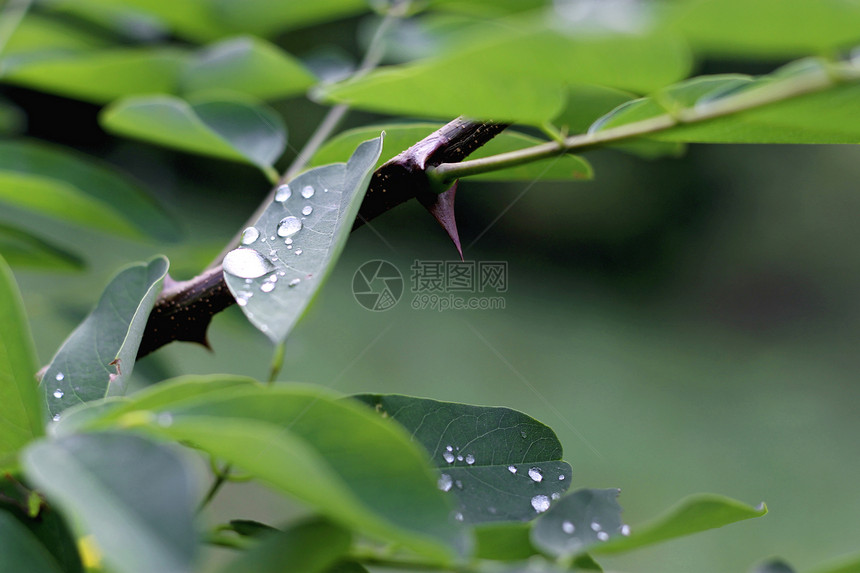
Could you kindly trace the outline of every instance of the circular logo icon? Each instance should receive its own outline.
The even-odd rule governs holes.
[[[361,265],[354,274],[352,285],[352,290],[355,300],[363,307],[372,311],[385,311],[395,306],[402,296],[404,288],[403,278],[397,267],[387,261],[381,260],[372,260]]]

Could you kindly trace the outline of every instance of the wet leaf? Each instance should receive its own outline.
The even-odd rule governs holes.
[[[274,162],[279,158],[286,144],[286,130],[279,116],[270,108],[241,100],[224,98],[204,100],[190,103],[172,96],[154,96],[132,97],[116,102],[103,111],[100,120],[105,129],[121,135],[188,152],[253,164],[270,173]]]
[[[126,380],[133,370],[139,344],[151,309],[159,292],[168,268],[168,261],[163,257],[158,257],[149,262],[131,265],[119,273],[106,288],[97,306],[64,342],[46,369],[40,384],[42,396],[50,416],[59,420],[60,413],[70,406],[113,395],[124,393]]]
[[[429,452],[432,462],[440,471],[438,487],[453,497],[461,519],[468,524],[496,521],[527,521],[546,511],[568,488],[571,480],[571,466],[562,460],[562,447],[553,431],[533,418],[512,409],[466,405],[398,395],[359,395],[355,398],[371,406],[382,416],[398,422]]]
[[[17,453],[23,446],[44,433],[43,424],[44,417],[38,399],[34,377],[36,369],[36,356],[24,307],[16,282],[4,258],[0,255],[0,470],[9,470],[17,465]]]
[[[113,433],[98,433],[69,436],[35,444],[24,452],[24,466],[27,475],[48,498],[78,520],[85,532],[92,534],[106,564],[119,573],[150,573],[154,571],[192,572],[197,543],[197,534],[194,524],[194,510],[200,494],[195,470],[180,453],[173,448],[136,435]]]
[[[332,268],[344,246],[369,183],[370,177],[382,148],[382,136],[359,145],[347,164],[335,164],[313,169],[300,175],[279,190],[275,199],[252,227],[245,231],[241,247],[228,254],[223,261],[224,275],[229,289],[250,321],[276,344],[283,341],[308,306]]]
[[[599,548],[598,546],[615,538],[629,533],[629,528],[625,528],[621,518],[621,508],[617,502],[619,489],[581,489],[563,498],[534,524],[531,534],[531,539],[535,546],[543,552],[554,557],[570,557],[582,554]]]

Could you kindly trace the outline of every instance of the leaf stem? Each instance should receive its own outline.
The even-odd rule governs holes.
[[[276,345],[270,365],[270,369],[267,381],[267,385],[272,385],[277,378],[283,366],[285,353],[286,341]]]
[[[840,83],[860,80],[860,72],[855,65],[849,64],[841,67],[835,65],[829,74],[803,74],[791,79],[786,79],[758,89],[722,99],[706,105],[685,109],[673,114],[666,114],[611,128],[572,136],[523,149],[482,158],[454,163],[444,163],[428,169],[428,174],[438,181],[449,182],[462,177],[495,171],[556,156],[571,151],[597,147],[609,143],[664,131],[679,125],[696,123],[760,107],[831,88]]]
[[[214,498],[221,488],[229,479],[232,467],[230,464],[226,464],[222,469],[218,469],[213,459],[213,470],[215,475],[215,479],[204,497],[201,501],[197,509],[198,513],[204,509]]]

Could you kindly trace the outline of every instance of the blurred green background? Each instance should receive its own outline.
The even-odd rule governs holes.
[[[858,549],[860,431],[857,340],[860,336],[860,225],[860,148],[848,146],[692,146],[682,159],[645,160],[611,150],[588,153],[597,173],[594,181],[565,184],[537,182],[517,185],[462,183],[458,195],[458,217],[467,261],[507,261],[509,285],[504,310],[439,312],[411,309],[409,291],[392,311],[373,313],[356,304],[351,292],[352,275],[365,260],[384,259],[398,266],[408,283],[412,261],[455,260],[457,254],[433,220],[416,203],[400,207],[353,234],[344,255],[313,308],[290,337],[282,380],[318,383],[343,392],[395,392],[463,402],[514,407],[554,427],[574,468],[574,487],[621,487],[625,519],[634,528],[692,492],[712,492],[770,506],[768,516],[602,562],[609,570],[670,573],[747,571],[756,561],[778,554],[802,570]],[[27,133],[103,157],[139,178],[174,216],[184,238],[180,243],[132,243],[8,209],[0,218],[42,224],[46,236],[86,254],[85,272],[57,274],[16,269],[43,364],[93,305],[106,281],[121,265],[163,252],[171,258],[174,278],[188,278],[205,266],[242,226],[270,186],[253,168],[187,156],[109,137],[97,129],[96,107],[9,86],[2,95],[28,112]],[[184,373],[233,373],[265,377],[272,347],[233,307],[215,318],[209,335],[213,351],[177,342],[140,361],[134,374],[141,385]],[[231,485],[214,506],[213,518],[242,517],[279,522],[300,511],[254,485]],[[287,118],[292,146],[299,147],[326,111],[300,98],[277,104]],[[356,19],[310,30],[346,51],[356,49],[344,31],[364,24]],[[354,112],[344,128],[380,118]],[[724,63],[711,64],[716,69],[739,69]],[[281,42],[302,45],[300,36]]]

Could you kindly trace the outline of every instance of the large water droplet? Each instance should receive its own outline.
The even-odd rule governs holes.
[[[292,280],[288,283],[289,288],[290,287],[294,287],[298,285],[301,282],[300,279],[296,278]]]
[[[469,454],[465,456],[465,462],[470,465],[474,464],[475,463],[475,459],[473,455],[471,454]]]
[[[57,389],[53,392],[53,396],[56,398],[62,398],[64,395],[64,391],[60,389]]]
[[[543,475],[541,469],[537,467],[533,467],[528,470],[528,474],[531,479],[535,482],[541,482],[543,479]]]
[[[620,529],[621,535],[625,536],[629,536],[631,531],[630,530],[630,526],[626,524],[623,524]]]
[[[549,498],[545,495],[535,495],[531,500],[531,504],[534,509],[537,513],[542,513],[548,510],[550,506],[550,502]]]
[[[228,253],[223,260],[223,267],[225,271],[233,275],[243,278],[256,278],[264,275],[273,270],[274,266],[271,261],[255,250],[247,248],[238,248]]]
[[[288,184],[283,184],[278,187],[276,191],[275,197],[275,201],[280,202],[284,202],[290,198],[292,193],[290,188]]]
[[[608,533],[604,531],[597,532],[597,536],[598,540],[603,541],[608,541],[610,537]]]
[[[284,218],[279,222],[277,230],[278,235],[282,237],[288,237],[297,233],[302,227],[301,220],[293,216],[289,216]]]
[[[572,522],[565,520],[567,521],[563,521],[562,526],[562,530],[567,534],[573,534],[575,531],[575,526]]]
[[[249,227],[244,230],[242,235],[241,242],[244,245],[249,245],[254,243],[259,238],[260,234],[259,230],[254,227]]]
[[[561,481],[565,480],[565,476],[564,474],[560,474],[558,477],[558,480]]]
[[[309,216],[313,211],[313,207],[309,205],[303,207],[301,211],[302,215]]]
[[[448,464],[453,463],[455,458],[453,454],[450,452],[445,452],[444,454],[443,452],[443,457]]]
[[[307,199],[311,198],[314,194],[315,191],[312,185],[307,185],[305,186],[304,186],[301,192],[302,198],[303,196],[306,200]]]
[[[55,378],[57,381],[61,381],[63,380],[65,376],[62,372],[58,372],[55,377]]]
[[[517,473],[517,468],[513,465],[509,465],[508,468],[507,468],[510,473],[515,474]]]
[[[452,478],[447,474],[442,473],[437,483],[439,489],[444,492],[448,492],[451,488],[453,484]]]

